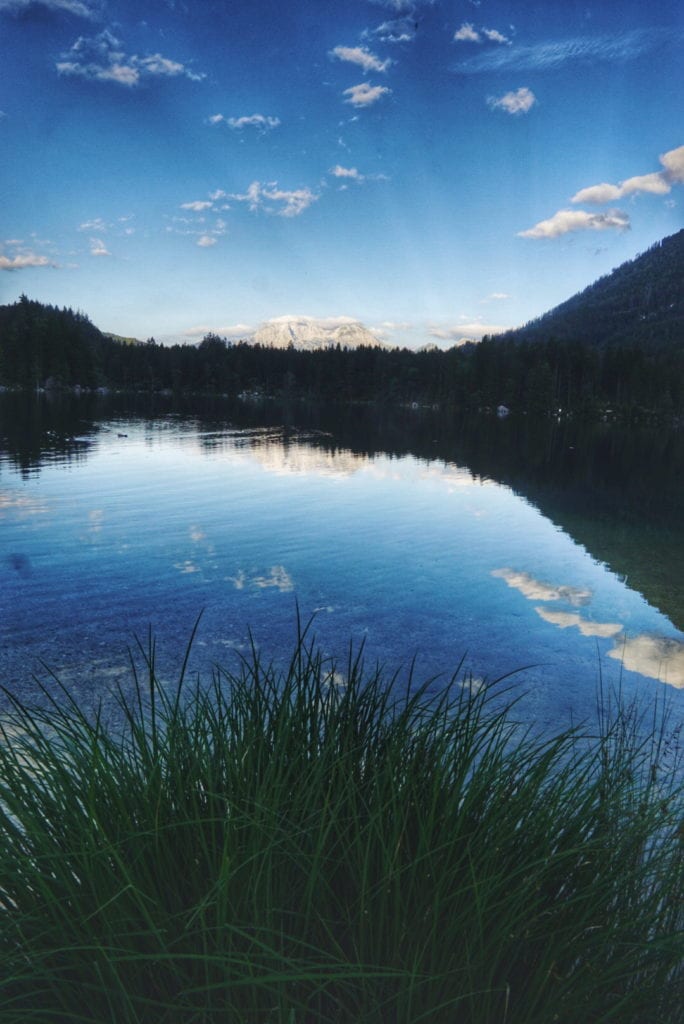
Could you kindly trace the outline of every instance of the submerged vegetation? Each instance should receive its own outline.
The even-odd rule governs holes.
[[[596,737],[572,730],[544,740],[518,728],[504,682],[482,687],[457,676],[435,696],[429,685],[404,689],[351,654],[343,671],[324,659],[304,630],[286,670],[263,662],[256,647],[236,672],[217,668],[211,681],[188,680],[184,665],[175,687],[158,679],[152,640],[128,693],[118,691],[118,716],[87,718],[57,681],[31,709],[11,698],[0,744],[0,1021],[300,1024],[453,1024],[588,1024],[594,1022],[668,1024],[680,1019],[684,950],[682,797],[673,780],[661,773],[658,733],[646,740],[635,708],[603,712]]]

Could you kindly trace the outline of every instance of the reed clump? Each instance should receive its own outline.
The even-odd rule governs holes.
[[[256,646],[235,672],[216,668],[211,681],[188,680],[185,667],[172,688],[157,678],[153,642],[129,692],[118,691],[120,715],[107,726],[102,715],[86,716],[64,690],[30,709],[15,699],[2,720],[0,751],[0,1022],[155,1024],[578,1024],[670,1024],[681,1019],[684,950],[682,796],[659,772],[657,736],[645,741],[634,709],[617,709],[592,739],[572,729],[546,740],[518,730],[501,688],[471,686],[455,678],[435,696],[429,686],[405,688],[351,655],[343,671],[328,662],[304,633],[284,671],[262,662]]]

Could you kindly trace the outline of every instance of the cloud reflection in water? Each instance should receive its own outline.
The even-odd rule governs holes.
[[[492,576],[504,579],[509,587],[519,590],[528,600],[565,601],[574,606],[586,605],[591,600],[592,591],[586,588],[581,588],[563,585],[555,585],[540,581],[525,572],[519,572],[509,568],[503,568],[492,570]]]
[[[609,653],[609,657],[621,661],[627,669],[661,681],[677,688],[684,689],[684,643],[676,639],[643,634],[631,638],[627,638],[615,646]]]
[[[575,626],[585,636],[610,638],[623,631],[623,624],[594,622],[583,618],[577,613],[572,613],[548,609],[542,606],[534,609],[542,619],[557,626],[562,629]]]
[[[608,651],[608,656],[622,663],[625,669],[684,690],[684,642],[680,639],[648,634],[639,634],[631,638],[625,635],[625,626],[620,623],[604,623],[585,618],[578,613],[549,608],[542,605],[534,607],[536,612],[544,621],[561,629],[573,627],[586,637],[614,639],[614,647]],[[535,579],[528,573],[507,568],[492,570],[492,576],[504,579],[509,586],[520,591],[528,600],[562,601],[573,606],[585,606],[591,601],[592,593],[590,589],[561,585],[555,585]]]

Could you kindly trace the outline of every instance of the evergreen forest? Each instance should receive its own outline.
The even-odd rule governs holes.
[[[103,333],[82,313],[43,304],[23,296],[16,303],[0,307],[0,386],[11,388],[102,388],[128,391],[273,396],[313,400],[419,404],[466,411],[493,410],[502,404],[512,411],[540,415],[614,416],[627,420],[667,421],[684,415],[684,230],[664,240],[540,318],[515,331],[443,350],[432,347],[419,351],[384,347],[328,348],[312,351],[270,348],[243,342],[234,343],[210,333],[197,345],[161,345],[151,338],[144,343]]]

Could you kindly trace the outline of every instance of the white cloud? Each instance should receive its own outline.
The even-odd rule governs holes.
[[[511,40],[497,30],[485,28],[476,29],[472,23],[465,21],[455,33],[453,39],[457,42],[471,42],[479,44],[488,41],[493,43],[511,45]]]
[[[137,86],[142,78],[183,76],[196,81],[206,77],[191,70],[181,63],[162,56],[158,53],[146,56],[128,55],[121,49],[121,43],[108,28],[94,37],[79,37],[68,51],[64,53],[56,64],[57,71],[62,75],[83,77],[90,80],[111,81],[129,87]]]
[[[496,29],[492,29],[482,28],[482,34],[490,41],[500,44],[511,45],[511,40]]]
[[[586,202],[600,204],[611,202],[620,197],[621,191],[619,186],[606,183],[588,187],[579,191],[572,197],[571,202],[575,203]]]
[[[38,255],[30,251],[29,251],[10,257],[0,254],[0,270],[12,271],[34,267],[53,266],[46,256]]]
[[[511,91],[500,97],[488,97],[487,102],[491,109],[501,109],[512,115],[516,115],[527,113],[537,101],[533,92],[528,87],[521,87],[514,92]]]
[[[360,66],[366,72],[370,71],[385,72],[392,62],[389,58],[383,61],[364,47],[354,47],[336,46],[330,53],[331,57]]]
[[[233,130],[241,130],[247,128],[255,128],[261,132],[265,132],[279,127],[281,123],[280,119],[276,117],[263,115],[259,113],[237,117],[227,117],[222,114],[218,114],[212,115],[209,119],[210,124],[217,124],[224,123]]]
[[[275,128],[279,126],[281,122],[277,117],[255,114],[248,116],[243,116],[239,118],[230,118],[227,123],[231,128],[239,130],[246,127],[255,127],[261,130],[267,130]]]
[[[619,210],[611,210],[604,213],[590,213],[586,211],[565,209],[557,212],[551,218],[541,221],[531,228],[517,233],[520,237],[535,238],[555,238],[571,232],[583,230],[603,230],[616,229],[622,231],[630,229],[630,220],[628,214]]]
[[[349,179],[359,182],[364,181],[364,175],[360,174],[356,168],[346,168],[340,165],[336,165],[335,167],[331,168],[329,173],[336,178]]]
[[[472,23],[464,22],[454,35],[454,41],[465,42],[481,42],[481,37],[479,33],[474,27]]]
[[[261,210],[288,218],[298,216],[316,201],[320,197],[308,188],[303,188],[295,190],[284,190],[279,188],[277,182],[263,183],[254,180],[248,187],[244,194],[231,194],[230,198],[240,202],[246,202],[253,213]]]
[[[389,88],[377,85],[373,87],[367,83],[362,83],[344,90],[344,95],[348,97],[345,102],[357,107],[367,107],[378,101],[382,96],[391,92]]]
[[[196,244],[200,247],[206,248],[211,247],[217,244],[217,238],[210,235],[204,234],[198,238]]]
[[[488,295],[485,299],[481,300],[482,302],[497,301],[503,301],[509,299],[513,297],[508,293],[498,292],[493,292]]]
[[[631,177],[616,185],[607,183],[603,183],[582,189],[571,198],[572,203],[585,203],[604,204],[631,195],[646,193],[657,195],[664,195],[670,192],[674,184],[684,183],[684,145],[663,154],[659,158],[664,170]]]
[[[180,204],[180,209],[190,210],[194,212],[201,212],[213,208],[213,201],[209,200],[197,200]]]
[[[106,256],[111,256],[111,253],[107,250],[106,245],[102,239],[96,238],[90,238],[90,254],[97,257]]]
[[[671,183],[684,183],[684,146],[683,145],[660,156],[660,161],[665,168],[665,173]]]

